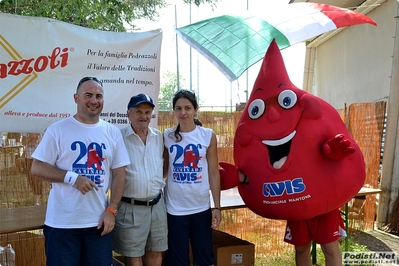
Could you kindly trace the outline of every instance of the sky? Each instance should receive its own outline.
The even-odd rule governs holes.
[[[245,102],[251,91],[261,65],[261,61],[254,65],[236,81],[231,82],[215,67],[206,59],[195,50],[191,48],[191,74],[190,71],[190,46],[175,34],[175,28],[179,28],[202,20],[227,14],[236,14],[243,10],[253,10],[257,11],[272,7],[276,5],[283,5],[288,4],[288,0],[221,0],[217,3],[217,7],[213,9],[209,4],[203,4],[198,7],[192,3],[191,8],[191,19],[190,16],[190,6],[187,4],[183,4],[183,0],[170,0],[170,5],[166,8],[159,10],[160,17],[155,21],[142,20],[134,23],[140,27],[142,31],[146,31],[161,28],[163,32],[163,38],[161,52],[161,85],[163,74],[167,71],[177,74],[177,61],[178,63],[179,72],[183,77],[187,84],[186,88],[192,87],[196,92],[200,102],[201,110],[212,110],[235,111],[236,103]],[[282,53],[290,79],[297,87],[302,88],[305,52],[305,47],[304,43],[300,43],[282,50]],[[248,86],[248,95],[246,92]]]

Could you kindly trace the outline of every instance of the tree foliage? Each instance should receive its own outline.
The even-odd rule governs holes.
[[[191,3],[196,5],[199,6],[201,4],[210,4],[212,7],[216,7],[216,5],[219,0],[183,0],[184,3],[189,4]]]
[[[179,80],[180,88],[178,88],[177,79],[177,74],[166,71],[163,75],[159,94],[158,103],[158,109],[164,111],[168,111],[172,110],[172,100],[175,93],[180,89],[187,89],[187,85],[185,80],[182,75],[179,75]]]
[[[2,0],[0,3],[0,11],[6,13],[28,16],[46,17],[89,28],[101,30],[121,32],[136,29],[132,22],[139,19],[147,19],[154,20],[158,15],[157,9],[167,6],[165,0],[74,0],[64,0],[48,1],[44,0],[40,1],[36,0]],[[126,25],[131,28],[126,29]]]
[[[159,15],[158,10],[168,5],[167,0],[54,0],[0,0],[0,12],[26,16],[45,17],[63,21],[68,23],[93,29],[103,30],[107,31],[124,32],[128,30],[138,30],[134,24],[134,20],[144,19],[155,20]],[[213,5],[219,0],[181,0],[185,3],[193,3],[197,4],[206,3]]]

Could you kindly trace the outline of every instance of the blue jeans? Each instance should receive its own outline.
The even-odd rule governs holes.
[[[98,229],[95,227],[90,228],[68,229],[63,229],[53,228],[45,225],[43,230],[45,238],[45,248],[47,260],[47,266],[98,266],[110,266],[112,263],[112,239],[110,233],[104,236],[100,235],[103,229]]]

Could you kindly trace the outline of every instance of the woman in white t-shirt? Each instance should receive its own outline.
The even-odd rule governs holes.
[[[216,134],[211,129],[202,127],[202,123],[196,117],[199,108],[194,92],[186,90],[179,90],[173,98],[173,107],[174,113],[179,122],[177,127],[166,129],[164,133],[165,153],[164,174],[167,178],[167,184],[165,188],[165,198],[168,220],[168,248],[165,259],[167,266],[185,266],[190,265],[189,256],[189,244],[190,242],[195,264],[203,266],[212,265],[216,262],[214,257],[213,246],[213,229],[217,228],[221,221],[220,198],[220,179],[218,167],[217,146]],[[211,209],[209,189],[211,192],[215,207],[213,211]]]

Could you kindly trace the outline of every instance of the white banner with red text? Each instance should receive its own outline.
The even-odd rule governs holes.
[[[90,29],[47,18],[29,17],[0,13],[0,92],[0,132],[31,132],[42,133],[51,124],[61,119],[74,115],[76,111],[76,104],[73,98],[79,80],[85,76],[96,77],[102,81],[104,89],[104,108],[100,117],[120,128],[129,124],[126,114],[128,102],[131,96],[140,93],[147,93],[157,104],[160,85],[160,56],[162,40],[162,31],[158,29],[153,31],[129,33],[109,32]],[[151,126],[156,127],[157,119],[156,115],[151,122]],[[157,106],[153,112],[157,115]]]

